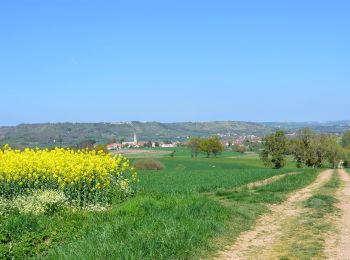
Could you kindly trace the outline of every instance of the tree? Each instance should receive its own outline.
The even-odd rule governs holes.
[[[345,150],[345,153],[343,165],[344,168],[349,168],[350,158],[350,152],[347,150]]]
[[[263,149],[263,147],[261,143],[259,142],[254,142],[247,139],[243,141],[243,145],[245,146],[246,150],[252,151],[256,151],[257,152]]]
[[[214,137],[209,137],[205,139],[202,139],[200,143],[200,150],[208,155],[206,156],[209,157],[212,153],[215,157],[219,154],[224,150],[224,147],[219,137],[217,136],[212,136]]]
[[[200,151],[204,152],[205,154],[206,152],[207,157],[210,157],[211,152],[209,143],[209,139],[207,137],[206,139],[202,139],[200,143]]]
[[[345,154],[343,149],[339,144],[336,137],[331,135],[317,135],[309,129],[305,128],[300,131],[295,139],[291,141],[291,152],[294,156],[297,162],[297,167],[314,167],[312,168],[320,167],[327,161],[332,164],[334,169],[340,161],[345,158]]]
[[[334,141],[334,138],[330,135],[329,135],[324,134],[317,137],[318,143],[318,145],[316,145],[316,158],[317,158],[316,162],[315,167],[321,167],[327,159],[327,146]]]
[[[244,145],[234,144],[233,149],[233,151],[240,153],[243,153],[241,154],[245,153],[246,149],[246,147]]]
[[[284,131],[276,131],[278,132],[265,136],[263,139],[263,147],[264,147],[260,155],[262,161],[264,162],[265,166],[270,167],[272,166],[277,169],[282,168],[284,167],[286,159],[287,145],[287,139]]]
[[[215,157],[223,151],[224,151],[224,147],[219,137],[215,136],[213,137],[209,137],[209,141],[212,154],[213,153]]]
[[[317,135],[308,128],[304,128],[298,132],[297,137],[291,141],[291,153],[293,154],[299,168],[307,166],[312,167],[320,166],[320,159],[317,155],[317,151],[320,147],[319,146],[319,140],[317,140]]]
[[[337,168],[337,167],[341,160],[346,160],[346,155],[345,151],[338,143],[335,137],[332,137],[327,144],[326,149],[326,156],[328,160],[331,164],[333,168]]]
[[[143,147],[150,148],[152,147],[152,141],[148,140],[150,141],[144,143]]]
[[[198,137],[190,137],[187,143],[187,146],[191,153],[191,157],[197,157],[201,149],[200,150],[201,139]]]
[[[350,131],[347,131],[347,133],[346,131],[342,137],[342,146],[345,148],[350,148]]]

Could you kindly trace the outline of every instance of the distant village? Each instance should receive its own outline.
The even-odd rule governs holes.
[[[136,132],[134,135],[133,141],[117,143],[108,144],[107,147],[108,150],[116,150],[124,148],[133,148],[150,147],[154,148],[156,147],[167,148],[171,148],[176,147],[182,144],[182,143],[178,141],[174,142],[169,142],[171,141],[165,142],[160,142],[154,141],[156,142],[148,141],[138,141]]]
[[[145,147],[150,148],[154,148],[158,147],[163,148],[172,148],[186,145],[186,142],[174,141],[139,141],[136,132],[134,132],[133,141],[114,142],[114,143],[107,144],[107,150],[117,150],[125,148],[143,148]],[[260,144],[262,141],[262,137],[257,136],[253,135],[249,135],[237,136],[233,138],[230,138],[221,134],[217,134],[222,139],[222,144],[226,147],[230,147],[236,145],[245,147],[251,144]]]

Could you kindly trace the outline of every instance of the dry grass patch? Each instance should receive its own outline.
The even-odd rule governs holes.
[[[163,164],[159,161],[154,159],[148,158],[144,158],[146,159],[139,159],[134,162],[134,167],[138,170],[162,170],[165,168],[164,164]]]

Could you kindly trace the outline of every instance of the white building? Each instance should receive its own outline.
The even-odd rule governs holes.
[[[122,142],[122,145],[125,146],[132,146],[134,147],[138,145],[137,136],[135,131],[134,134],[134,140],[131,142]]]
[[[176,147],[176,144],[166,144],[162,143],[164,144],[160,144],[160,147],[165,148],[172,148]]]

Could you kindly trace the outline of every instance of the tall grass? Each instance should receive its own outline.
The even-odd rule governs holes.
[[[196,196],[185,196],[178,194],[163,196],[140,196],[108,212],[89,217],[84,228],[79,233],[80,240],[70,239],[64,245],[52,249],[45,258],[52,259],[61,259],[69,256],[70,259],[184,259],[195,258],[202,248],[211,248],[210,240],[219,232],[223,232],[226,223],[231,217],[230,209],[224,207],[218,203],[207,198]]]

